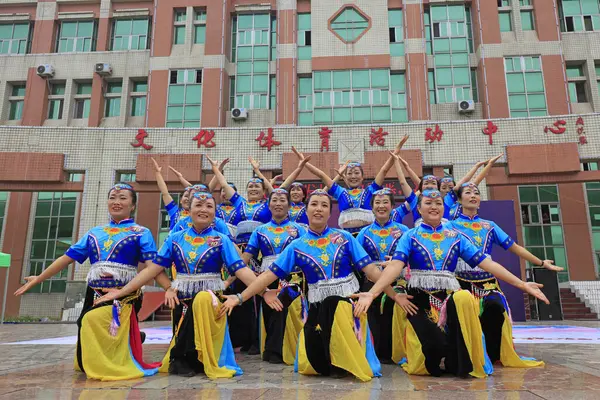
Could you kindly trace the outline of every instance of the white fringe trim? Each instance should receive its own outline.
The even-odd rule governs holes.
[[[455,271],[457,275],[470,274],[478,274],[487,273],[486,271],[477,266],[476,267],[472,267],[462,259],[459,258]],[[488,255],[489,259],[492,260],[491,256]]]
[[[451,290],[453,291],[460,290],[460,285],[455,276],[454,273],[447,271],[421,270],[415,269],[411,269],[411,275],[408,284],[409,288],[413,288],[429,290],[429,289],[446,290]]]
[[[339,216],[338,223],[340,226],[344,226],[346,224],[350,222],[357,221],[364,222],[364,226],[373,223],[375,219],[375,217],[372,211],[360,208],[351,208],[341,212]]]
[[[172,287],[180,293],[191,296],[202,291],[221,291],[225,289],[220,273],[187,274],[177,273],[176,278],[172,283]]]
[[[345,277],[325,280],[321,280],[316,283],[308,284],[308,299],[309,303],[317,303],[323,301],[326,297],[334,296],[347,297],[359,290],[360,286],[358,281],[352,272],[351,274]]]
[[[228,223],[227,222],[227,226],[232,237],[236,237],[237,235],[237,227],[235,225]]]
[[[133,266],[114,262],[104,261],[100,261],[92,264],[86,279],[88,283],[92,281],[101,280],[107,275],[111,275],[113,280],[128,283],[137,275],[137,266]]]
[[[241,221],[237,226],[236,233],[236,237],[243,234],[251,233],[263,224],[264,223],[262,223],[258,221]]]
[[[262,257],[262,261],[260,266],[258,270],[261,273],[267,270],[273,263],[276,259],[277,259],[278,255],[274,255],[270,256]]]

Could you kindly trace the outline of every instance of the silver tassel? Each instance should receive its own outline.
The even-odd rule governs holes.
[[[217,273],[208,273],[204,274],[177,274],[176,278],[172,283],[172,287],[185,296],[192,296],[203,291],[221,291],[225,289],[224,284],[221,278],[221,275]]]
[[[109,275],[113,277],[111,279],[124,283],[127,283],[137,276],[137,267],[131,266],[130,265],[113,262],[103,261],[99,261],[92,265],[89,271],[86,279],[88,283],[92,281],[100,280]]]
[[[460,285],[455,276],[452,272],[446,271],[425,270],[411,269],[411,276],[408,283],[409,288],[426,289],[452,290],[453,291],[460,290]]]
[[[352,274],[345,277],[325,280],[321,280],[316,283],[308,284],[308,299],[309,303],[317,303],[322,301],[326,298],[332,296],[348,297],[359,290],[360,286],[358,281],[355,276]]]

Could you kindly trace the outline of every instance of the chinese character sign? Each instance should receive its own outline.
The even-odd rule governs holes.
[[[370,146],[376,145],[381,147],[385,146],[385,138],[388,134],[388,132],[385,132],[381,127],[377,130],[371,127],[370,142],[369,140]]]
[[[320,139],[321,141],[320,152],[327,151],[328,153],[329,149],[329,145],[330,135],[333,131],[327,127],[322,127],[319,133]]]
[[[201,130],[192,140],[197,142],[197,148],[201,148],[203,146],[207,148],[212,148],[216,146],[216,144],[213,140],[215,133],[213,130]]]
[[[278,146],[282,143],[280,142],[275,140],[274,137],[273,128],[268,128],[267,133],[266,135],[263,130],[262,132],[261,130],[260,134],[255,140],[259,142],[259,146],[263,148],[267,147],[265,148],[270,152],[273,146]]]
[[[426,142],[432,143],[436,141],[441,142],[442,138],[444,132],[440,129],[438,124],[436,124],[435,129],[431,128],[426,128],[425,139]]]
[[[488,136],[490,146],[491,145],[493,145],[493,135],[497,132],[498,128],[492,121],[487,121],[487,125],[486,127],[482,129],[483,133]]]
[[[578,117],[577,121],[576,122],[576,126],[578,137],[578,141],[580,145],[584,145],[588,143],[587,140],[585,133],[584,121],[582,117]]]
[[[554,134],[563,134],[566,130],[566,121],[564,120],[558,120],[552,125],[554,126],[547,126],[544,128],[544,132],[546,133],[550,132]]]
[[[150,150],[154,147],[151,145],[149,145],[144,142],[145,138],[149,136],[147,132],[143,129],[139,129],[137,134],[135,137],[136,142],[129,143],[135,148],[142,147],[146,150]]]

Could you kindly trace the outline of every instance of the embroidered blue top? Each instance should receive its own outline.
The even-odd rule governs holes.
[[[377,221],[362,229],[357,237],[357,241],[367,252],[373,261],[386,261],[386,256],[393,256],[398,242],[404,233],[408,231],[408,227],[400,223],[394,221],[390,218],[388,222],[382,225]]]
[[[168,204],[164,206],[169,216],[169,226],[170,230],[172,230],[180,219],[189,216],[189,211],[182,209],[184,208],[179,208],[175,202],[173,200]]]
[[[443,197],[444,207],[444,211],[443,218],[447,220],[451,220],[455,218],[459,208],[458,198],[456,192],[453,190]],[[411,209],[415,223],[422,219],[417,207],[418,198],[416,198],[413,208],[411,203]]]
[[[413,287],[428,290],[459,290],[460,287],[454,273],[460,257],[473,267],[479,265],[487,256],[475,246],[463,235],[454,229],[450,223],[443,223],[435,228],[424,223],[404,234],[399,241],[392,259],[402,261],[410,264],[411,272],[409,287]]]
[[[408,215],[412,212],[417,209],[418,197],[413,191],[400,206],[392,210],[391,217],[392,220],[401,224],[402,224],[404,217]]]
[[[233,216],[235,211],[235,207],[233,205],[226,203],[222,203],[218,205],[217,206],[216,216],[222,219],[227,223],[231,223],[232,216]]]
[[[497,244],[506,250],[512,246],[515,242],[512,238],[501,229],[495,222],[483,219],[478,216],[470,217],[460,213],[457,219],[451,222],[450,225],[459,232],[481,251],[486,254],[491,254],[493,244]],[[459,265],[456,271],[456,275],[462,279],[471,281],[493,279],[493,275],[477,267],[473,268],[469,268]]]
[[[297,266],[303,272],[308,285],[308,300],[312,303],[321,301],[330,296],[339,296],[346,297],[356,292],[359,288],[359,283],[353,272],[360,271],[372,262],[371,258],[350,233],[345,231],[327,227],[321,234],[315,232],[309,229],[307,233],[287,246],[270,267],[271,271],[281,279],[285,279]]]
[[[238,226],[238,230],[236,238],[236,243],[241,244],[247,243],[253,230],[255,229],[257,224],[248,224],[250,227],[239,226],[241,222],[254,221],[263,224],[269,222],[272,217],[271,211],[270,211],[266,200],[254,201],[248,201],[236,192],[230,201],[235,208],[235,210],[231,218],[231,222],[233,225]]]
[[[221,276],[221,269],[224,264],[230,274],[234,275],[236,271],[246,266],[228,236],[217,231],[211,226],[199,232],[193,226],[185,230],[181,230],[170,234],[157,254],[154,263],[169,269],[174,262],[177,273],[176,278],[172,285],[178,292],[179,298],[190,298],[200,291],[211,290],[223,290],[224,286]]]
[[[182,217],[171,230],[172,232],[176,232],[189,229],[193,224],[191,216]],[[228,236],[232,241],[233,239],[231,235],[226,223],[221,218],[215,217],[213,224],[213,226],[217,232],[221,233]]]
[[[338,205],[340,212],[353,208],[361,208],[371,211],[371,199],[375,191],[382,189],[383,188],[374,181],[365,189],[360,188],[348,189],[343,188],[336,183],[328,190],[328,194],[333,197],[338,201]]]
[[[113,221],[105,225],[95,227],[90,230],[76,243],[71,246],[64,254],[81,264],[88,258],[92,266],[87,277],[88,286],[95,288],[106,288],[123,286],[135,277],[137,273],[138,263],[153,260],[156,254],[156,246],[150,230],[135,223],[133,219],[127,219],[118,223]]]
[[[306,205],[301,202],[299,203],[292,203],[290,208],[289,215],[290,220],[297,223],[301,224],[308,225],[309,223],[306,211]]]

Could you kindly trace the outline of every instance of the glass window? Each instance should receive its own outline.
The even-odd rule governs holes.
[[[391,84],[391,88],[392,122],[408,122],[406,94],[406,88],[405,77],[404,73],[396,74],[395,73],[390,75]]]
[[[134,117],[145,116],[146,112],[147,91],[148,87],[147,80],[142,80],[140,81],[134,81],[131,96],[131,113],[130,115]]]
[[[30,42],[30,23],[10,23],[8,24],[0,24],[0,54],[24,54],[28,53]]]
[[[506,76],[509,98],[509,104],[511,117],[516,117],[539,116],[547,115],[545,92],[539,56],[531,57],[527,56],[525,57],[513,57],[505,59]]]
[[[522,30],[525,31],[531,31],[535,29],[534,24],[534,19],[533,10],[521,10],[521,22]]]
[[[136,180],[136,173],[133,171],[117,171],[116,176],[116,182],[124,182],[122,183],[129,182],[135,182]]]
[[[405,54],[404,49],[404,43],[403,20],[403,10],[393,9],[388,12],[390,44],[390,54],[393,56],[402,56]]]
[[[331,22],[331,28],[344,42],[354,42],[368,29],[369,25],[367,18],[360,13],[352,6],[348,6],[336,17]]]
[[[509,11],[503,11],[498,13],[499,17],[500,29],[501,32],[507,32],[512,31],[512,27],[511,12]]]
[[[204,44],[206,39],[206,21],[207,15],[205,9],[194,9],[194,44]]]
[[[65,83],[51,83],[51,89],[49,98],[48,111],[48,119],[55,120],[62,119],[64,99],[65,89]]]
[[[561,17],[561,31],[566,32],[596,31],[600,29],[600,11],[599,2],[596,0],[562,0],[559,4],[560,9],[559,10]]]
[[[62,21],[60,25],[57,50],[58,53],[73,52],[86,52],[95,51],[96,43],[95,21]]]
[[[297,42],[298,50],[298,60],[310,60],[312,57],[312,53],[311,48],[312,44],[311,25],[311,13],[298,13],[298,38]]]
[[[122,82],[109,82],[106,87],[105,104],[105,117],[116,117],[120,116],[121,100]]]
[[[184,7],[180,9],[174,9],[174,24],[173,44],[177,45],[185,43],[187,11]]]
[[[146,50],[149,44],[148,37],[150,24],[148,19],[119,19],[114,21],[113,35],[112,40],[112,51],[129,50]]]
[[[29,271],[29,275],[38,275],[57,258],[63,255],[73,242],[77,205],[79,194],[72,192],[39,192],[37,196],[36,210],[33,225]],[[67,268],[44,283],[33,288],[30,292],[35,293],[64,293],[66,286],[66,282],[69,278],[69,269]]]
[[[22,116],[24,104],[24,100],[26,89],[26,84],[13,84],[11,90],[11,95],[9,98],[9,120],[21,120]]]
[[[202,70],[172,70],[170,73],[170,82],[168,95],[167,116],[166,127],[200,127],[202,96]]]
[[[313,124],[313,82],[312,77],[299,77],[298,88],[299,97],[298,102],[298,110],[299,114],[298,121],[298,125],[304,126]]]

